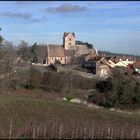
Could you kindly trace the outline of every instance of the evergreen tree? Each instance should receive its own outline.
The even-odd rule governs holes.
[[[4,39],[0,34],[0,46],[4,40]],[[0,28],[0,32],[2,29],[3,28]]]

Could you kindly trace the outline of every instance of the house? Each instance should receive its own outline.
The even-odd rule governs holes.
[[[102,61],[98,61],[96,64],[96,69],[97,73],[96,74],[100,77],[109,77],[111,73],[110,67],[107,65],[100,62]]]
[[[102,63],[112,68],[116,67],[115,66],[115,62],[111,60],[111,57],[102,57],[101,60]]]
[[[100,53],[100,52],[99,50],[99,55],[104,58],[104,61],[107,65],[111,65],[109,66],[113,68],[114,67],[126,67],[130,64],[133,64],[136,60],[136,58],[132,56],[123,56],[119,55],[115,56],[105,56],[104,54]]]
[[[120,59],[119,62],[116,63],[115,66],[127,67],[129,64],[132,64],[136,61],[127,59],[124,60]]]
[[[136,60],[136,58],[135,57],[121,56],[114,56],[115,67],[126,67],[130,64],[133,64]]]
[[[133,63],[133,65],[134,73],[139,74],[140,74],[140,61],[137,61]]]
[[[99,56],[98,58],[97,55],[92,51],[90,52],[84,56],[84,61],[83,59],[82,67],[87,69],[87,73],[88,72],[95,74],[97,73],[96,68],[96,64],[98,60],[100,60]]]
[[[102,57],[102,61],[109,66],[113,68],[116,67],[128,67],[128,65],[133,64],[135,61],[136,60],[131,58],[127,59],[129,58],[115,57],[117,56],[111,57],[104,57],[106,56]]]
[[[84,61],[82,65],[82,67],[87,69],[87,72],[91,73],[96,74],[96,61],[92,60],[87,60],[89,61]]]
[[[99,56],[95,56],[94,58],[91,54],[92,57],[89,59],[87,59],[87,56],[89,56],[89,54],[87,54],[86,58],[85,56],[85,61],[84,61],[82,66],[87,69],[88,72],[95,74],[100,77],[107,77],[111,74],[110,67],[110,66],[105,63],[104,64],[104,60],[103,62],[104,58]]]
[[[96,59],[98,55],[96,51],[95,50],[91,50],[85,57],[85,61]]]

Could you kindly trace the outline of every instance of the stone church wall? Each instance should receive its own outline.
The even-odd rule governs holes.
[[[91,49],[88,48],[87,45],[76,45],[76,53],[77,55],[81,55],[89,53]]]
[[[57,60],[61,62],[61,64],[65,64],[65,57],[48,57],[47,63],[50,64],[55,64],[55,63]]]

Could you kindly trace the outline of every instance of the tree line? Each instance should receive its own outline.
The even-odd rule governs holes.
[[[29,45],[28,43],[23,40],[16,46],[11,42],[6,40],[6,38],[5,40],[1,34],[0,36],[0,52],[1,56],[0,57],[0,61],[7,61],[7,59],[10,59],[12,62],[12,59],[10,58],[4,58],[5,53],[9,53],[6,55],[12,55],[13,53],[13,58],[16,57],[16,58],[20,57],[21,58],[25,61],[34,62],[34,63],[38,62],[42,60],[42,57],[45,57],[45,52],[42,48],[41,50],[40,47],[45,47],[45,45],[44,44],[40,44],[34,43],[33,45]],[[0,27],[0,31],[2,30]]]

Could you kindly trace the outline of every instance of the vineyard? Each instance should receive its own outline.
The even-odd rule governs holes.
[[[97,108],[88,108],[87,106],[63,101],[61,100],[56,100],[58,95],[51,97],[51,94],[42,92],[42,91],[35,93],[35,91],[29,91],[33,93],[28,94],[28,91],[23,93],[22,94],[20,90],[20,94],[8,95],[3,95],[0,99],[0,138],[59,138],[64,139],[69,138],[73,139],[80,138],[90,139],[97,138],[105,138],[109,139],[116,138],[124,139],[123,138],[140,139],[140,115],[137,111],[137,113],[128,114],[124,112],[113,112],[108,109],[101,108],[95,109]]]

